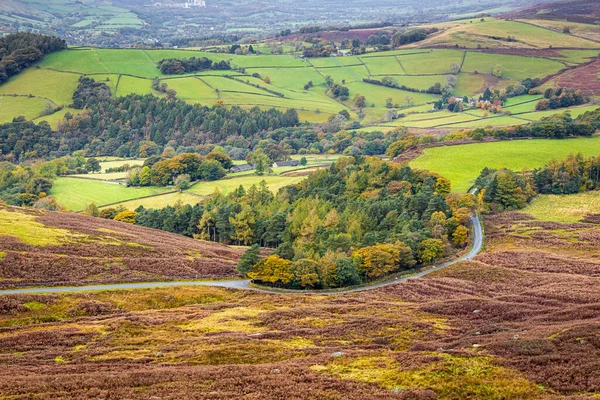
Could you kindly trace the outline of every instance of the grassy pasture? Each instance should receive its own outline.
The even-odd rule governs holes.
[[[333,78],[335,82],[340,83],[360,82],[364,78],[368,78],[368,72],[364,66],[358,66],[356,67],[342,67],[327,69],[318,69],[317,71],[324,76],[330,75]]]
[[[404,68],[409,75],[434,74],[445,74],[449,73],[451,69],[451,65],[455,63],[459,65],[461,64],[463,58],[464,52],[459,50],[435,50],[431,52],[419,54],[409,54],[396,57],[401,63]]]
[[[520,104],[512,105],[514,106],[505,107],[506,110],[508,110],[513,114],[517,114],[530,112],[534,112],[535,110],[535,106],[537,102],[537,100],[535,101],[531,101]]]
[[[148,94],[152,94],[161,97],[165,95],[152,89],[152,81],[147,79],[140,78],[123,75],[119,78],[116,93],[117,96],[125,96],[131,94],[139,94],[143,95]]]
[[[208,105],[212,105],[218,99],[216,91],[207,85],[204,80],[207,78],[187,77],[189,78],[174,79],[165,81],[170,89],[174,89],[177,93],[177,97],[183,100],[193,102],[201,102]]]
[[[19,97],[5,96],[0,96],[0,123],[11,122],[16,116],[23,116],[27,119],[33,119],[38,117],[43,114],[46,105],[49,101],[39,98],[32,98],[20,96]]]
[[[476,72],[485,74],[489,74],[492,67],[498,65],[502,66],[502,78],[521,80],[530,77],[544,77],[555,73],[564,68],[563,64],[559,62],[540,58],[519,56],[473,52],[467,52],[465,62],[461,71],[471,73]]]
[[[130,210],[134,210],[140,206],[147,208],[160,209],[168,206],[172,206],[179,202],[182,204],[188,204],[193,205],[202,200],[202,196],[194,195],[184,192],[178,192],[176,193],[170,193],[142,199],[137,199],[123,202],[118,204]]]
[[[0,86],[0,94],[12,94],[27,95],[32,94],[36,96],[47,98],[51,100],[58,105],[69,105],[72,101],[72,95],[77,86],[79,75],[70,73],[64,73],[33,68],[29,68]]]
[[[214,88],[222,92],[231,92],[246,93],[250,93],[274,97],[276,97],[275,95],[263,90],[239,81],[223,77],[211,76],[203,76],[202,80]],[[262,86],[269,86],[263,83]]]
[[[450,113],[448,114],[453,114],[442,118],[429,119],[411,122],[407,122],[403,125],[410,127],[422,128],[442,126],[449,125],[457,123],[465,123],[476,120],[478,118],[471,115],[464,113]]]
[[[84,74],[92,74],[96,73],[100,74],[104,74],[112,72],[100,60],[97,49],[77,49],[75,50],[68,50],[50,54],[45,56],[39,64],[40,68],[52,69]]]
[[[567,111],[570,112],[572,118],[576,118],[578,116],[583,114],[588,111],[593,111],[600,107],[597,105],[592,105],[590,106],[581,106],[564,109],[551,110],[535,112],[524,114],[519,115],[520,118],[525,118],[531,120],[540,120],[541,118],[549,116],[555,114],[559,114]]]
[[[510,98],[509,97],[505,103],[504,108],[508,108],[513,106],[532,101],[541,99],[544,97],[540,95],[531,95],[528,94],[524,95]]]
[[[105,84],[110,88],[111,94],[112,95],[116,95],[117,91],[117,83],[118,85],[120,75],[116,74],[96,74],[89,76],[97,82],[101,82]]]
[[[151,78],[158,77],[177,93],[179,98],[187,102],[212,105],[219,97],[228,105],[288,108],[296,106],[302,118],[312,122],[324,122],[330,115],[352,107],[352,100],[358,93],[367,97],[364,124],[378,123],[387,111],[384,101],[390,96],[404,113],[438,99],[435,95],[408,92],[364,83],[362,79],[372,75],[380,79],[385,76],[392,76],[402,85],[425,91],[437,82],[444,84],[452,63],[461,64],[465,52],[461,50],[406,49],[397,51],[368,53],[360,56],[333,57],[304,60],[292,55],[255,55],[247,56],[189,50],[86,49],[73,49],[48,55],[39,65],[39,69],[31,68],[0,87],[0,94],[17,93],[49,98],[57,104],[69,105],[79,75],[88,75],[107,84],[114,95],[126,95],[132,93],[162,95],[151,88]],[[525,77],[546,76],[564,67],[563,63],[549,59],[468,52],[462,72],[457,77],[456,94],[473,96],[480,92],[486,82],[495,88],[503,88]],[[187,58],[204,56],[216,61],[229,59],[233,65],[246,67],[247,76],[233,71],[207,71],[181,76],[163,76],[155,63],[165,58]],[[21,113],[30,118],[40,117],[42,108],[34,101],[22,102],[4,110],[6,121]],[[350,88],[350,99],[343,104],[327,95],[324,76],[328,76]],[[218,76],[224,74],[232,74],[245,81],[283,93],[285,97],[280,98],[260,88]],[[594,51],[582,50],[563,53],[571,61],[582,61]],[[491,80],[488,74],[492,65],[502,65],[504,78]],[[513,113],[534,111],[528,105],[513,108]],[[55,127],[63,112],[47,118]],[[471,117],[459,116],[447,122],[467,122]],[[310,80],[314,86],[307,90],[303,88]],[[502,123],[521,122],[506,118]],[[270,85],[263,82],[265,77],[270,77]],[[260,78],[248,76],[259,72]],[[401,121],[386,124],[394,127]],[[479,126],[488,122],[474,121]],[[424,122],[417,125],[426,127]]]
[[[272,69],[250,68],[247,69],[247,73],[251,74],[256,72],[260,74],[261,78],[269,77],[273,86],[288,89],[302,91],[304,86],[308,81],[312,81],[315,86],[325,86],[325,81],[323,76],[315,69],[310,67],[304,68],[288,68]],[[330,69],[326,75],[331,75]]]
[[[562,34],[564,28],[567,26],[572,34],[593,40],[600,40],[600,26],[596,25],[571,22],[565,21],[543,20],[528,19],[524,22],[544,28],[553,30]]]
[[[409,122],[429,120],[433,121],[455,116],[459,114],[445,110],[439,110],[441,111],[418,113],[410,114],[403,118],[400,119],[404,122]]]
[[[381,86],[360,82],[355,82],[347,85],[352,95],[353,96],[359,93],[365,96],[369,105],[373,103],[377,106],[381,107],[385,107],[385,102],[388,97],[392,98],[394,103],[398,103],[402,107],[408,106],[407,97],[411,97],[411,101],[410,105],[419,105],[435,101],[439,97],[434,95],[421,93],[417,93]]]
[[[437,83],[444,84],[446,80],[444,75],[438,76],[394,76],[393,78],[397,80],[399,85],[403,85],[407,87],[422,90],[426,90],[431,87]]]
[[[525,208],[522,212],[532,215],[539,220],[560,222],[567,223],[579,222],[584,217],[589,214],[600,214],[600,191],[592,191],[575,194],[565,195],[540,195],[535,198],[530,205]]]
[[[241,176],[229,179],[223,179],[211,182],[199,182],[188,190],[191,193],[206,196],[211,194],[216,190],[226,194],[239,187],[240,185],[245,187],[246,189],[255,184],[258,185],[263,180],[267,183],[267,187],[272,191],[276,192],[282,187],[297,183],[306,178],[304,177],[274,176],[269,175],[265,176],[260,176],[251,174],[253,175]]]
[[[121,172],[116,172],[106,173],[105,171],[110,168],[114,168],[119,167],[126,164],[139,166],[143,165],[144,160],[132,159],[118,159],[120,160],[100,161],[101,172],[99,173],[76,175],[73,176],[102,181],[106,181],[124,179],[129,175],[129,171]]]
[[[515,21],[499,20],[486,17],[484,22],[464,24],[455,24],[419,44],[420,46],[437,45],[458,45],[462,47],[473,48],[478,46],[487,47],[523,48],[523,47],[546,48],[551,47],[594,48],[598,45],[590,40],[583,39],[529,24]],[[509,41],[508,36],[514,37],[516,41]]]
[[[202,57],[206,57],[214,61],[230,60],[232,57],[232,55],[223,53],[216,53],[206,52],[191,50],[181,50],[162,49],[158,50],[143,50],[153,62],[156,63],[160,62],[162,59],[175,58],[186,59],[194,57],[198,58]]]
[[[150,195],[158,194],[174,189],[167,187],[160,188],[156,187],[143,187],[139,188],[127,187],[123,185],[106,183],[96,180],[65,177],[59,177],[54,182],[54,184],[49,194],[55,197],[58,203],[64,206],[69,210],[80,210],[84,209],[86,205],[93,203],[99,206],[111,203],[119,202]]]
[[[367,67],[371,75],[406,75],[405,71],[398,60],[395,56],[388,56],[384,57],[380,57],[366,58],[363,60]]]
[[[519,171],[525,168],[530,169],[541,167],[553,158],[560,159],[565,157],[572,153],[581,153],[587,156],[600,154],[600,136],[591,138],[583,138],[556,140],[541,139],[533,140],[522,140],[452,146],[425,149],[423,155],[410,162],[411,167],[433,171],[451,180],[453,191],[458,192],[466,191],[484,167],[495,168],[508,168]]]
[[[563,58],[555,58],[556,60],[561,61],[565,61],[575,63],[583,63],[591,61],[592,58],[596,57],[600,54],[600,50],[560,50],[559,53],[565,57]],[[597,28],[600,33],[600,27],[597,27]],[[600,43],[598,46],[600,47]]]
[[[37,123],[44,121],[48,122],[53,129],[57,129],[59,123],[63,120],[66,113],[68,112],[74,115],[78,114],[82,112],[81,110],[74,109],[66,107],[52,114],[33,119]]]
[[[243,68],[256,68],[273,67],[277,68],[300,67],[304,67],[310,64],[306,61],[291,55],[249,55],[247,56],[232,56],[232,60],[231,63]]]
[[[460,73],[457,77],[457,83],[456,81],[455,91],[457,95],[463,95],[472,96],[479,92],[483,92],[482,88],[484,88],[485,80],[481,76],[473,74]],[[440,79],[446,79],[441,77]]]
[[[448,124],[441,126],[447,128],[467,128],[492,127],[497,127],[515,125],[520,125],[530,122],[527,120],[506,116],[489,116],[486,118],[481,118],[477,120],[474,120],[456,123],[449,125]]]
[[[107,68],[111,73],[127,74],[147,78],[153,78],[157,76],[162,76],[161,72],[150,58],[145,51],[125,49],[97,49],[99,62]]]
[[[402,50],[397,50],[382,52],[374,52],[365,54],[360,56],[360,58],[374,58],[392,56],[402,55],[417,54],[415,53],[424,54],[429,53],[434,50],[428,49],[400,49]]]

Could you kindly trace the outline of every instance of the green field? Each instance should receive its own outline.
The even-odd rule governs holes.
[[[555,73],[564,68],[563,64],[557,61],[540,58],[509,55],[472,52],[468,52],[461,72],[474,73],[489,74],[491,67],[498,65],[502,66],[502,73],[501,77],[507,79],[515,79],[520,80],[533,77],[544,77]]]
[[[98,206],[137,198],[161,193],[172,190],[173,188],[164,187],[160,188],[154,187],[148,187],[136,188],[123,185],[102,182],[94,180],[63,177],[59,177],[54,182],[54,184],[49,194],[55,197],[58,203],[64,206],[69,210],[82,210],[87,205],[94,203]]]
[[[522,210],[522,212],[529,214],[540,220],[562,222],[569,223],[581,221],[582,218],[589,214],[600,214],[600,191],[592,191],[575,194],[565,195],[540,195],[535,198],[529,206]]]
[[[239,187],[240,185],[245,187],[246,189],[253,185],[259,185],[262,180],[266,182],[269,189],[274,192],[277,192],[280,188],[297,183],[305,179],[305,177],[283,176],[275,176],[269,175],[265,176],[251,175],[241,176],[229,179],[223,179],[211,182],[199,182],[188,190],[188,192],[199,195],[206,196],[211,194],[218,190],[222,193],[226,194]]]
[[[552,159],[561,159],[572,153],[581,153],[586,156],[600,155],[600,136],[591,138],[585,138],[554,140],[542,139],[532,140],[522,140],[441,147],[425,149],[423,155],[410,162],[411,167],[433,171],[451,180],[453,192],[464,192],[468,190],[483,168],[507,168],[518,171],[540,167]]]
[[[440,127],[449,129],[466,127],[515,125],[538,119],[552,112],[531,114],[535,103],[525,103],[529,96],[512,99],[512,113],[521,116],[484,119],[472,112],[426,123],[425,119],[384,122],[386,98],[390,98],[404,112],[417,112],[416,107],[424,106],[427,112],[440,96],[411,92],[362,82],[364,78],[381,79],[386,76],[393,77],[400,85],[424,91],[436,83],[444,85],[451,69],[459,69],[453,94],[477,97],[486,87],[501,89],[522,79],[548,76],[570,65],[587,61],[598,52],[589,48],[594,42],[523,23],[488,18],[485,22],[467,20],[438,24],[443,29],[431,37],[431,41],[440,40],[459,31],[464,35],[481,38],[505,32],[518,38],[510,44],[520,48],[519,37],[535,33],[529,46],[539,47],[549,39],[580,50],[559,50],[554,57],[547,58],[487,53],[470,49],[405,49],[348,56],[306,59],[290,54],[235,55],[194,50],[161,49],[157,50],[128,49],[77,48],[48,55],[37,65],[16,76],[0,87],[0,94],[31,95],[48,99],[58,105],[69,105],[79,76],[88,75],[107,84],[114,95],[141,94],[162,95],[152,89],[152,79],[157,77],[177,93],[177,97],[187,102],[211,106],[220,99],[227,106],[297,108],[302,121],[324,122],[332,115],[346,109],[354,120],[358,120],[358,112],[352,101],[357,94],[365,96],[367,106],[363,110],[362,125],[404,126],[418,128]],[[245,68],[245,73],[238,71],[205,71],[194,74],[164,76],[156,65],[164,58],[208,57],[214,61],[229,60],[232,66]],[[0,111],[0,118],[6,122],[19,114],[31,119],[41,116],[42,106],[39,101],[22,101]],[[342,103],[328,95],[324,77],[329,75],[337,83],[347,86],[350,91],[349,100]],[[137,24],[126,13],[103,20],[106,25],[117,26],[123,23]],[[501,77],[491,77],[491,67],[501,66]],[[46,118],[53,126],[57,126],[61,114]],[[225,73],[234,76],[242,82],[226,78]],[[267,89],[282,93],[283,97],[270,93]],[[303,89],[309,81],[314,87]],[[262,82],[268,76],[270,84]],[[502,42],[496,47],[507,47]],[[260,77],[252,77],[256,72]]]
[[[418,44],[422,46],[441,45],[456,45],[469,48],[486,47],[547,48],[551,47],[562,48],[597,48],[598,44],[590,40],[569,35],[563,33],[526,23],[496,19],[487,17],[482,23],[479,18],[468,21],[451,22],[433,25],[443,30]],[[512,41],[507,41],[509,36],[516,39]]]
[[[53,129],[57,129],[59,123],[63,120],[66,113],[68,112],[74,115],[82,112],[82,110],[73,109],[66,107],[50,115],[43,116],[33,120],[37,123],[44,121],[48,122]]]
[[[5,96],[0,96],[0,123],[11,122],[16,116],[23,116],[27,119],[33,119],[42,116],[47,103],[51,105],[53,104],[47,100],[41,98],[17,96],[19,97]]]
[[[24,71],[4,84],[0,86],[0,94],[7,94],[32,95],[45,98],[50,100],[56,104],[66,106],[72,102],[72,95],[76,88],[79,76],[75,74],[62,73],[58,72],[32,68]]]
[[[101,172],[99,173],[76,175],[73,176],[84,178],[102,181],[107,181],[122,180],[128,177],[129,171],[121,172],[114,172],[106,173],[105,171],[110,168],[114,168],[122,166],[126,164],[140,166],[144,164],[144,160],[130,159],[118,159],[120,160],[108,161],[100,161]]]
[[[571,33],[585,38],[598,41],[600,38],[600,28],[596,25],[579,23],[563,21],[543,20],[528,20],[525,22],[532,24],[559,32],[562,32],[565,27],[569,27]]]
[[[130,210],[134,210],[141,206],[145,208],[160,209],[169,206],[173,206],[179,202],[184,205],[187,204],[193,205],[203,200],[202,196],[190,194],[185,192],[178,192],[176,193],[170,193],[141,199],[137,199],[123,202],[118,205]]]

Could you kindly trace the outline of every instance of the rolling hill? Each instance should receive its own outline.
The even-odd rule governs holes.
[[[196,278],[216,278],[236,276],[235,266],[243,250],[195,240],[178,235],[111,220],[89,217],[71,213],[45,212],[32,209],[0,206],[0,287],[45,284],[80,284],[96,282],[133,281],[147,281],[161,279]]]
[[[154,77],[176,92],[178,98],[193,104],[198,103],[210,106],[221,100],[226,106],[296,108],[302,121],[325,122],[331,116],[345,109],[364,126],[376,125],[380,131],[400,126],[418,128],[438,127],[452,129],[457,124],[461,127],[495,125],[516,125],[537,119],[535,114],[509,119],[484,118],[480,115],[448,115],[449,118],[429,121],[430,112],[440,95],[424,92],[436,84],[446,85],[452,75],[454,94],[461,96],[478,96],[487,88],[500,90],[527,78],[551,78],[569,68],[586,65],[592,75],[596,64],[587,65],[600,51],[591,49],[581,50],[516,49],[512,52],[480,49],[412,49],[369,53],[357,56],[319,58],[303,60],[296,55],[235,55],[186,50],[154,50],[77,48],[48,55],[37,65],[12,78],[0,87],[0,100],[11,105],[0,109],[0,122],[7,122],[20,115],[36,121],[47,121],[55,128],[67,112],[74,114],[81,111],[68,108],[79,77],[88,76],[107,84],[113,96],[124,96],[132,93],[165,96],[152,88]],[[156,64],[164,58],[185,58],[206,57],[215,61],[228,60],[237,71],[209,71],[180,75],[163,75]],[[335,83],[347,86],[350,93],[347,101],[332,97],[325,82],[329,75]],[[388,116],[387,98],[400,113],[422,115],[424,121],[418,122],[403,118],[390,121]],[[396,82],[397,87],[388,87],[374,84],[364,79],[375,81],[390,79]],[[362,94],[366,100],[365,107],[359,110],[353,100]],[[512,114],[533,114],[535,103],[529,108]],[[490,70],[500,66],[501,74],[492,75]],[[48,108],[59,110],[48,114]],[[311,81],[312,86],[304,88]]]

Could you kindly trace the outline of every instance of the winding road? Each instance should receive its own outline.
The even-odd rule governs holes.
[[[402,278],[395,278],[390,280],[344,290],[326,291],[290,291],[270,290],[267,288],[259,288],[250,285],[250,280],[195,281],[177,281],[115,284],[80,286],[56,287],[43,287],[5,290],[0,290],[0,295],[21,294],[55,294],[94,291],[156,288],[186,286],[213,286],[233,289],[248,290],[281,294],[340,294],[370,290],[395,284],[422,277],[430,273],[447,267],[464,260],[470,260],[478,254],[483,246],[483,230],[479,215],[471,216],[472,228],[472,244],[471,249],[466,255],[448,262]]]

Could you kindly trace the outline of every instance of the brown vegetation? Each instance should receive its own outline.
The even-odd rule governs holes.
[[[569,69],[555,77],[557,84],[562,87],[566,87],[577,90],[581,90],[584,95],[600,95],[600,81],[598,77],[600,73],[600,59],[590,62],[577,67]]]
[[[125,223],[68,213],[46,212],[4,207],[2,217],[6,220],[17,220],[25,216],[34,216],[33,221],[39,224],[41,230],[36,232],[19,231],[0,232],[0,248],[4,254],[0,259],[0,287],[41,284],[81,284],[93,282],[143,281],[171,278],[216,278],[237,276],[234,268],[244,250],[191,239],[182,236]],[[33,238],[25,242],[18,235],[29,235]],[[53,236],[53,241],[44,242],[44,237]]]
[[[492,399],[585,398],[600,390],[600,339],[600,276],[600,230],[593,224],[564,224],[535,221],[523,213],[506,213],[486,219],[487,251],[472,261],[464,262],[416,280],[371,291],[331,296],[295,296],[236,291],[206,287],[50,295],[0,296],[0,390],[3,395],[25,398],[32,392],[38,398],[207,398],[380,399]],[[94,234],[94,226],[80,228],[87,234]],[[71,226],[75,223],[63,220],[54,225]],[[112,223],[111,230],[122,226]]]
[[[521,19],[525,18],[555,20],[582,23],[595,24],[600,17],[600,4],[595,0],[576,0],[574,1],[563,1],[542,3],[527,9],[502,15],[501,17],[513,19]]]

